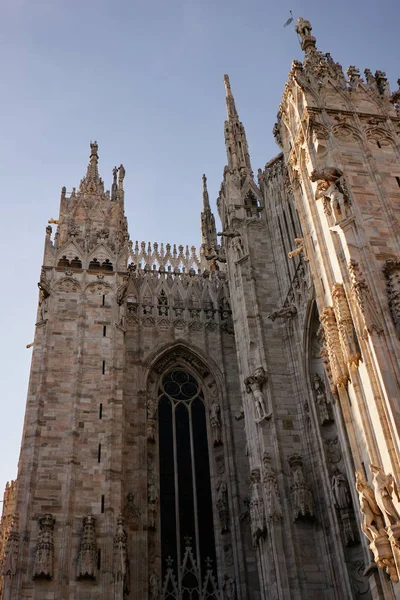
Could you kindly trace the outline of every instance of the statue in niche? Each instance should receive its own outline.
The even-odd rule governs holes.
[[[160,584],[158,574],[154,572],[150,575],[149,580],[149,600],[159,600],[160,594]]]
[[[289,464],[292,471],[292,478],[291,495],[293,519],[295,522],[300,519],[309,518],[314,519],[314,505],[311,491],[305,479],[303,471],[303,465],[302,456],[295,454],[289,457]]]
[[[331,422],[332,420],[328,406],[328,403],[326,395],[325,386],[321,378],[318,373],[314,373],[313,378],[313,382],[314,388],[316,395],[316,401],[318,405],[319,411],[320,424],[323,425]]]
[[[155,479],[154,473],[150,472],[148,482],[148,529],[156,529],[157,513],[157,505],[159,500],[159,496],[158,489]]]
[[[213,446],[217,446],[222,444],[221,435],[220,407],[218,403],[214,400],[211,405],[209,412],[211,429],[212,429],[213,439]]]
[[[397,486],[392,474],[386,475],[383,470],[379,467],[371,464],[370,467],[373,477],[373,483],[376,502],[383,515],[386,527],[390,527],[390,526],[400,522],[400,516],[393,502],[393,492],[396,496],[398,501],[400,502]]]
[[[3,548],[4,550],[3,559],[0,571],[0,575],[11,577],[16,574],[18,554],[19,550],[19,534],[18,530],[19,520],[18,514],[14,514],[11,516],[12,522],[10,526],[8,537]],[[1,585],[0,587],[0,594],[1,592]],[[7,488],[9,485],[7,482]],[[7,535],[6,531],[4,535]]]
[[[331,481],[331,485],[334,501],[335,506],[339,509],[346,509],[351,508],[352,505],[351,501],[351,497],[349,487],[347,480],[344,474],[336,467],[333,469],[333,473]]]
[[[264,470],[263,479],[263,483],[266,497],[267,509],[267,516],[270,521],[278,521],[283,518],[281,503],[278,486],[275,474],[272,467],[270,454],[264,451],[263,458],[263,466]]]
[[[315,195],[316,200],[322,198],[326,201],[330,202],[337,222],[350,216],[349,208],[350,202],[348,191],[343,178],[343,171],[334,167],[326,167],[322,169],[313,171],[310,176],[310,180],[317,183]]]
[[[222,479],[220,479],[217,485],[216,503],[220,521],[221,529],[221,533],[229,532],[229,513],[228,498],[227,487],[226,482]]]
[[[273,412],[267,412],[263,390],[264,385],[267,380],[267,376],[263,367],[258,367],[251,376],[247,377],[244,382],[245,384],[247,393],[252,394],[254,401],[256,413],[256,422],[260,422],[271,418]]]
[[[224,599],[229,600],[237,600],[237,596],[236,587],[235,581],[227,574],[225,574],[224,579],[223,589],[224,593]]]
[[[374,542],[375,539],[381,536],[386,536],[384,519],[381,511],[376,501],[374,493],[371,487],[367,483],[364,475],[361,470],[356,472],[356,488],[359,495],[360,511],[361,511],[362,519],[361,529],[370,542]]]
[[[252,469],[250,477],[250,499],[249,506],[253,546],[256,547],[259,539],[265,535],[266,531],[265,513],[260,480],[260,469]]]
[[[43,517],[39,518],[39,531],[38,540],[35,553],[33,578],[36,579],[42,578],[47,579],[52,579],[53,575],[54,547],[54,543],[53,536],[55,520],[51,514],[45,514]]]

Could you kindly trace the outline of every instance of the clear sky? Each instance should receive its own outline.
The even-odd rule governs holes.
[[[99,141],[100,173],[110,189],[112,167],[123,162],[126,169],[125,187],[126,209],[132,239],[200,245],[201,173],[208,175],[210,199],[215,206],[225,161],[223,126],[225,115],[223,73],[229,73],[238,111],[246,129],[254,171],[279,152],[271,133],[291,61],[303,57],[293,27],[282,28],[291,10],[311,21],[319,50],[329,53],[346,68],[350,65],[386,71],[393,89],[400,74],[398,35],[398,2],[394,0],[339,0],[334,3],[321,0],[273,1],[259,0],[0,0],[1,20],[0,174],[2,186],[1,254],[4,271],[1,299],[1,364],[0,495],[7,480],[15,478],[21,437],[31,354],[25,347],[33,339],[45,229],[49,217],[57,218],[61,186],[78,186],[88,163],[90,139]]]

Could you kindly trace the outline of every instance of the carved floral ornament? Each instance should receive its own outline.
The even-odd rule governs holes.
[[[399,337],[400,337],[400,260],[389,259],[385,262],[384,273],[387,279],[387,290],[388,302],[391,315]]]

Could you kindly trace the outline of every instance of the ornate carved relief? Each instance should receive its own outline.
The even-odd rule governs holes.
[[[263,483],[266,500],[266,507],[267,519],[270,521],[278,521],[283,518],[282,505],[276,476],[272,467],[272,462],[271,455],[264,451],[263,458]]]
[[[16,574],[16,570],[19,547],[19,518],[17,514],[13,514],[12,517],[11,525],[5,545],[3,558],[1,568],[1,574],[5,576],[12,576]]]
[[[373,553],[375,561],[379,568],[385,569],[393,582],[397,582],[399,579],[396,568],[391,545],[385,530],[385,524],[384,517],[376,501],[375,495],[372,489],[368,484],[362,471],[357,471],[355,483],[359,498],[361,517],[362,521],[361,528],[364,534],[370,542],[369,546]]]
[[[127,495],[125,506],[123,510],[123,515],[124,519],[128,521],[133,520],[140,517],[141,512],[140,511],[139,507],[135,504],[134,499],[134,494],[130,492]]]
[[[252,469],[250,476],[250,497],[249,506],[251,525],[251,529],[253,544],[253,546],[257,546],[258,540],[266,535],[266,525],[265,512],[261,486],[260,469]]]
[[[232,578],[227,574],[225,574],[224,579],[223,589],[224,595],[224,600],[237,600],[237,596],[236,585],[235,580]]]
[[[213,443],[214,447],[222,444],[221,433],[220,406],[215,399],[212,401],[209,411],[210,424],[213,437]]]
[[[92,516],[83,517],[83,527],[81,535],[81,541],[78,556],[77,579],[96,579],[97,561],[97,545],[95,531],[95,518]]]
[[[395,260],[391,259],[386,261],[384,270],[387,280],[387,290],[389,307],[399,338],[400,336],[400,260]]]
[[[150,471],[148,475],[148,529],[156,529],[157,518],[158,510],[159,494],[158,487],[156,479],[154,472]]]
[[[335,283],[332,290],[332,295],[335,313],[339,334],[340,341],[342,352],[347,364],[349,367],[358,366],[361,357],[356,340],[356,336],[354,328],[353,321],[348,304],[344,288],[341,283]]]
[[[369,287],[363,275],[358,262],[352,259],[348,262],[348,266],[352,290],[357,303],[358,308],[362,316],[364,323],[364,329],[365,333],[370,334],[374,331],[380,334],[383,330],[376,306]]]
[[[332,379],[334,386],[346,386],[349,378],[348,371],[342,352],[337,324],[334,311],[332,307],[324,307],[320,320],[323,326],[325,338],[325,346],[326,352],[323,357],[323,350],[320,352],[329,378],[329,369],[332,374]],[[326,358],[329,358],[329,368],[327,370]],[[334,392],[336,395],[336,391],[334,388]]]
[[[290,491],[291,498],[293,519],[295,522],[301,519],[314,519],[314,504],[312,494],[309,486],[306,482],[303,471],[303,461],[301,456],[297,454],[293,454],[288,459],[292,474],[292,483]]]
[[[290,306],[284,307],[273,312],[268,315],[268,319],[272,319],[270,320],[274,321],[277,319],[283,319],[287,320],[291,318],[297,314],[297,310],[295,305],[291,305]]]
[[[154,572],[150,574],[149,579],[149,600],[159,600],[160,596],[160,581],[157,573],[155,572]]]
[[[38,540],[35,553],[34,563],[33,578],[37,579],[41,578],[46,579],[52,579],[53,575],[54,547],[54,541],[53,536],[55,520],[51,514],[46,514],[39,518],[39,531]]]
[[[267,409],[265,396],[263,392],[263,389],[267,380],[267,376],[263,367],[259,367],[254,371],[252,375],[246,378],[244,382],[248,394],[252,394],[255,406],[256,418],[256,422],[260,422],[271,418],[272,412]]]
[[[228,500],[228,495],[226,482],[222,479],[220,479],[217,485],[216,492],[216,504],[220,521],[221,533],[229,532],[229,526],[230,520]]]

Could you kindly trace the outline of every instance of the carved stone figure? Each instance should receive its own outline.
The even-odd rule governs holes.
[[[278,485],[276,477],[272,467],[271,456],[266,452],[263,453],[263,482],[266,499],[267,517],[269,521],[278,521],[282,519],[283,515]]]
[[[288,253],[289,258],[293,258],[298,255],[303,253],[304,259],[307,260],[307,257],[303,238],[295,238],[295,242],[297,247],[292,251]]]
[[[16,574],[16,570],[19,548],[19,532],[18,530],[19,518],[17,514],[13,514],[11,526],[7,539],[5,543],[3,559],[2,561],[0,574],[4,576],[12,576]],[[0,594],[1,592],[1,585],[0,587]]]
[[[235,581],[227,574],[225,574],[224,579],[223,589],[224,593],[224,599],[227,600],[237,600],[237,596],[236,585]]]
[[[250,476],[250,498],[249,507],[251,523],[251,529],[253,544],[253,546],[257,546],[258,540],[266,534],[266,527],[265,514],[260,479],[260,469],[252,469]]]
[[[400,522],[400,516],[393,502],[393,494],[394,492],[399,502],[400,500],[395,480],[391,474],[386,475],[383,470],[379,467],[371,464],[370,467],[373,477],[373,482],[376,502],[383,515],[387,527]]]
[[[221,529],[221,533],[229,531],[229,512],[228,499],[227,486],[224,480],[220,479],[217,485],[216,503],[219,516],[220,523]]]
[[[157,508],[159,497],[158,486],[157,486],[154,473],[150,472],[148,480],[148,529],[156,529],[157,513]]]
[[[297,311],[296,306],[292,305],[289,306],[285,307],[284,307],[273,312],[268,315],[268,319],[272,319],[270,320],[274,321],[277,319],[283,319],[287,320],[291,318],[296,315]]]
[[[113,572],[114,580],[122,589],[124,594],[129,594],[129,567],[127,547],[127,535],[123,527],[123,519],[120,515],[117,519],[117,526],[114,538],[113,551]]]
[[[333,470],[333,476],[332,474],[331,484],[334,501],[335,506],[339,509],[346,509],[352,507],[351,501],[351,497],[349,488],[347,480],[344,474],[336,467]]]
[[[153,572],[149,577],[149,600],[159,600],[160,594],[160,585],[159,578],[157,574],[158,573]]]
[[[39,518],[39,533],[35,554],[33,576],[34,579],[44,578],[45,579],[52,579],[53,575],[54,547],[54,541],[53,536],[55,520],[51,514],[46,514]]]
[[[263,388],[267,378],[265,371],[262,367],[258,367],[251,376],[247,377],[244,382],[245,384],[247,393],[252,394],[254,400],[256,413],[256,421],[260,422],[265,419],[270,419],[272,415],[272,412],[267,412]]]
[[[385,264],[384,270],[387,280],[387,290],[389,307],[398,336],[400,339],[400,260],[396,260],[388,259]]]
[[[291,496],[293,520],[296,521],[299,519],[309,518],[314,519],[314,504],[311,491],[305,479],[303,471],[303,463],[302,458],[299,454],[294,454],[288,458],[292,474]]]
[[[221,435],[220,407],[218,403],[214,400],[211,405],[209,412],[211,429],[212,429],[213,439],[213,446],[217,446],[222,444]]]
[[[358,262],[352,259],[350,259],[348,266],[352,290],[363,318],[363,322],[360,327],[362,331],[364,328],[364,333],[370,334],[374,331],[379,334],[383,331],[378,311],[375,302],[365,278],[362,273]]]
[[[95,531],[95,518],[92,516],[83,517],[83,527],[81,537],[81,542],[78,555],[77,579],[96,579],[97,561],[97,545]]]
[[[380,536],[387,536],[384,527],[384,519],[381,511],[376,501],[374,493],[372,489],[366,482],[364,474],[360,470],[356,472],[356,488],[359,495],[360,511],[361,511],[362,521],[361,528],[366,537],[372,542]]]
[[[313,378],[313,383],[316,395],[316,401],[319,408],[319,412],[320,424],[323,425],[332,421],[332,418],[329,411],[325,388],[324,384],[321,378],[318,373],[314,373]]]

